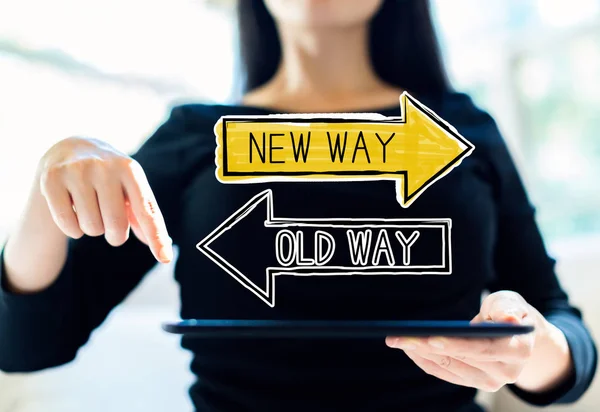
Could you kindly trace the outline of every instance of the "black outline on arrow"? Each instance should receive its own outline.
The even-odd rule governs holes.
[[[344,275],[421,275],[425,274],[448,275],[452,273],[451,234],[451,219],[387,219],[383,218],[363,219],[323,218],[302,219],[280,218],[274,217],[273,194],[270,188],[257,194],[195,246],[205,255],[245,287],[251,291],[271,307],[275,307],[275,276],[280,275],[309,276]],[[393,227],[397,228],[416,227],[441,227],[443,234],[442,243],[443,265],[388,267],[390,266],[344,267],[329,266],[293,267],[280,268],[276,267],[265,268],[266,280],[266,290],[263,290],[217,253],[209,247],[212,242],[230,229],[267,199],[265,227],[318,227],[341,228],[345,227],[360,228],[378,228]]]
[[[395,172],[374,170],[354,171],[280,171],[234,172],[228,170],[227,151],[227,122],[242,122],[281,123],[353,123],[406,124],[407,110],[406,104],[400,103],[401,117],[389,117],[382,119],[336,118],[318,117],[310,118],[304,117],[277,117],[277,115],[244,117],[240,116],[222,116],[222,141],[219,145],[223,148],[222,171],[224,177],[240,176],[244,177],[261,176],[270,176],[274,178],[284,176],[330,175],[345,176],[371,176],[395,174],[402,177],[402,199],[398,202],[404,207],[408,207],[413,199],[420,195],[433,183],[451,169],[459,165],[462,160],[473,152],[475,146],[461,135],[457,130],[446,122],[430,109],[423,105],[409,94],[404,92],[400,98],[404,97],[422,113],[438,126],[461,143],[467,148],[431,177],[409,196],[408,189],[408,170],[399,170]],[[226,183],[252,183],[241,181],[227,181]],[[399,180],[396,178],[388,178],[381,180]],[[218,168],[218,161],[216,174],[219,181]],[[218,146],[214,154],[218,157]]]

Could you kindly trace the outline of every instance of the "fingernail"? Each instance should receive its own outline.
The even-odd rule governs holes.
[[[400,349],[407,350],[416,350],[418,347],[418,341],[417,341],[413,339],[399,339],[395,342],[396,346]]]
[[[435,348],[440,349],[444,349],[445,345],[445,341],[443,339],[439,338],[434,338],[429,340],[429,345]]]
[[[389,347],[396,348],[398,347],[400,340],[397,338],[387,338],[386,341]]]
[[[159,257],[161,261],[166,262],[170,262],[173,258],[173,251],[171,246],[162,246],[159,252]]]

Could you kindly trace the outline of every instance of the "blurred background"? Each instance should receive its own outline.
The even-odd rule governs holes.
[[[4,241],[25,202],[38,158],[57,140],[73,135],[97,136],[124,151],[133,151],[164,121],[172,105],[185,102],[229,102],[234,91],[235,63],[234,0],[0,0],[0,243]],[[596,338],[600,338],[600,301],[594,291],[600,290],[600,129],[600,0],[432,0],[433,12],[450,76],[456,89],[470,93],[476,102],[496,118],[513,154],[538,212],[537,217],[552,255],[557,259],[560,278],[576,305],[580,306]],[[126,411],[192,410],[186,395],[192,376],[187,372],[189,356],[178,348],[178,339],[160,332],[160,322],[178,317],[177,291],[169,266],[157,268],[123,306],[115,310],[104,326],[97,331],[72,365],[28,376],[0,376],[0,412]],[[532,411],[504,390],[492,396],[481,396],[491,411]],[[600,384],[598,378],[594,386],[576,406],[550,408],[557,410],[594,412],[600,404]]]

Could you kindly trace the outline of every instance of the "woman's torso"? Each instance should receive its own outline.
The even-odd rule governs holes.
[[[251,184],[224,184],[216,180],[214,158],[196,169],[184,193],[179,219],[182,225],[174,242],[180,247],[175,277],[181,285],[182,318],[244,319],[470,319],[478,313],[481,293],[493,276],[495,217],[494,187],[491,168],[485,147],[489,128],[474,124],[470,103],[464,95],[421,101],[455,127],[475,145],[475,150],[455,169],[428,189],[408,208],[401,207],[396,200],[396,183],[392,181],[346,182],[286,182]],[[398,407],[402,410],[438,410],[440,404],[448,411],[469,404],[475,391],[449,384],[427,375],[406,358],[402,351],[390,349],[383,340],[204,340],[184,338],[183,345],[194,352],[193,370],[199,377],[191,392],[198,408],[208,404],[216,410],[342,410],[373,411]],[[277,218],[302,219],[363,219],[376,218],[428,220],[439,219],[449,220],[449,247],[444,255],[441,231],[423,232],[411,249],[411,264],[436,265],[442,262],[449,274],[303,276],[283,275],[273,277],[274,290],[268,290],[267,268],[279,266],[275,256],[275,237],[282,227],[265,227],[267,199],[210,244],[210,248],[260,289],[276,296],[272,306],[243,284],[239,275],[234,276],[197,248],[197,244],[257,194],[268,189],[272,191],[273,215]],[[258,109],[237,107],[192,105],[187,107],[188,129],[198,132],[199,144],[216,145],[212,128],[222,114],[267,114]],[[345,229],[331,229],[338,251],[327,265],[347,265],[348,241]],[[312,241],[316,228],[303,228],[305,256],[314,257]],[[404,250],[394,234],[396,230],[387,228],[387,233],[398,264]],[[388,116],[400,116],[399,108],[381,112]],[[371,249],[380,229],[373,227]],[[408,238],[414,229],[401,229]],[[294,233],[298,228],[286,228]]]

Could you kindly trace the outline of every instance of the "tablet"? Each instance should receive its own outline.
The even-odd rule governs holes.
[[[387,336],[413,336],[480,337],[504,337],[529,333],[533,331],[533,326],[498,323],[488,323],[472,324],[468,321],[351,321],[275,320],[203,320],[185,320],[177,322],[163,324],[163,328],[166,332],[201,338],[347,338],[383,338]]]

